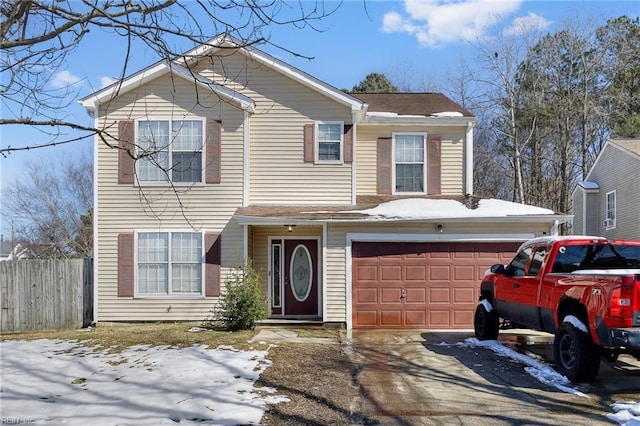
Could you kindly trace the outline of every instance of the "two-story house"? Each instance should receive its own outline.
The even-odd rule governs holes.
[[[81,100],[82,104],[109,135],[95,141],[95,309],[97,321],[198,320],[205,319],[223,290],[225,272],[248,259],[261,271],[271,318],[304,318],[356,328],[470,328],[481,278],[488,265],[506,261],[527,238],[556,233],[559,225],[571,217],[540,208],[472,196],[473,115],[441,94],[347,94],[253,47],[238,47],[232,39],[219,37],[173,61],[161,61]]]
[[[572,194],[574,219],[572,229],[574,234],[595,235],[603,236],[610,239],[640,239],[640,172],[640,139],[612,139],[607,142],[599,154],[584,181],[578,183]]]

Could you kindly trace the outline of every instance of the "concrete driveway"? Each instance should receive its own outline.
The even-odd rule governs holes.
[[[640,363],[631,358],[621,357],[620,367],[614,369],[604,364],[596,382],[577,386],[586,396],[573,395],[543,384],[528,374],[521,363],[499,356],[489,349],[456,344],[472,336],[472,332],[376,331],[345,331],[344,348],[359,366],[353,381],[360,387],[360,400],[354,403],[353,409],[384,425],[479,425],[514,425],[518,424],[555,425],[575,425],[614,424],[606,418],[606,414],[613,413],[610,404],[618,400],[640,401]],[[502,332],[500,339],[544,361],[551,353],[551,336]]]

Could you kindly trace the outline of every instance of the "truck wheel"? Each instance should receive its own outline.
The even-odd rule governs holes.
[[[572,382],[590,381],[597,375],[600,365],[601,358],[599,349],[593,342],[589,334],[579,330],[572,324],[568,322],[564,322],[559,328],[556,333],[554,341],[554,358],[557,370]]]
[[[474,327],[475,337],[479,340],[493,340],[497,339],[499,332],[499,320],[495,310],[488,312],[484,305],[480,303],[475,310],[474,321]]]

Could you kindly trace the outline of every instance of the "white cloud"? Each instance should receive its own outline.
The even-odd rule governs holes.
[[[505,35],[514,36],[522,35],[535,30],[543,30],[551,25],[553,23],[542,16],[530,11],[528,15],[515,18],[510,26],[506,27],[503,31]]]
[[[69,71],[64,70],[55,74],[50,82],[54,88],[66,88],[73,85],[80,83],[82,79],[79,77],[69,72]]]
[[[382,30],[387,33],[405,32],[417,38],[420,44],[430,47],[437,47],[444,44],[474,39],[482,35],[487,28],[496,23],[501,21],[520,8],[523,0],[500,1],[482,0],[404,0],[405,16],[395,12],[390,12],[384,15]]]
[[[101,77],[100,78],[101,88],[104,88],[112,84],[118,80],[108,76],[103,76]]]

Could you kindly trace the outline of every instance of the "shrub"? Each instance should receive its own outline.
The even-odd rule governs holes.
[[[254,329],[257,321],[266,318],[267,314],[267,299],[263,294],[260,287],[260,275],[250,262],[246,265],[235,266],[226,277],[224,282],[225,286],[224,292],[221,295],[218,306],[213,312],[213,321],[208,321],[222,325],[227,331],[250,330]]]

